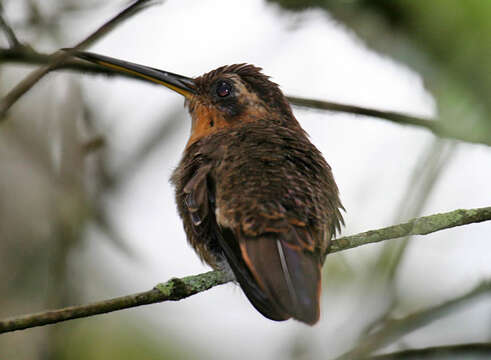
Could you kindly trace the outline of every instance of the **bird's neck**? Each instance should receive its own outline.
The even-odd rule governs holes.
[[[221,114],[209,107],[205,106],[197,106],[191,114],[192,120],[191,132],[190,137],[187,143],[186,148],[187,148],[197,141],[204,137],[208,136],[220,130],[229,126],[228,121]]]
[[[218,131],[225,129],[232,129],[247,123],[252,123],[262,119],[268,119],[268,113],[263,108],[259,107],[256,109],[250,109],[237,116],[231,117],[227,117],[221,112],[212,107],[201,105],[194,107],[191,113],[192,121],[191,134],[186,146],[187,148],[202,138],[213,134]]]

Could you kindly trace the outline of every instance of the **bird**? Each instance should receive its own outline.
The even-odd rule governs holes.
[[[202,260],[216,270],[231,273],[252,305],[265,317],[277,322],[292,318],[309,325],[315,324],[320,316],[321,270],[332,239],[344,224],[338,188],[329,165],[295,118],[289,103],[278,86],[256,66],[244,63],[222,66],[201,76],[191,78],[98,54],[71,50],[74,56],[119,72],[124,72],[164,86],[184,96],[191,120],[191,131],[180,161],[172,174],[171,181],[175,188],[175,199],[188,241]]]

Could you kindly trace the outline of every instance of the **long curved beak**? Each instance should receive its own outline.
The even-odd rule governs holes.
[[[188,98],[196,94],[196,89],[194,79],[172,73],[149,67],[97,54],[89,52],[75,51],[66,48],[67,51],[73,51],[71,55],[120,72],[125,72],[145,79],[165,86]]]

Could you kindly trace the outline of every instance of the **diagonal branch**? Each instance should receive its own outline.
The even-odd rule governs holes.
[[[91,316],[143,305],[166,301],[176,301],[225,283],[233,280],[217,270],[180,279],[174,278],[165,283],[157,285],[153,290],[80,306],[74,306],[62,309],[26,315],[0,320],[0,333],[9,332],[78,318]],[[475,209],[460,210],[413,219],[407,223],[340,238],[333,242],[331,252],[336,252],[367,244],[409,235],[422,235],[452,227],[491,220],[491,207]],[[486,287],[475,289],[481,292]],[[491,283],[484,285],[490,288]]]
[[[384,111],[352,105],[291,96],[286,96],[292,105],[305,108],[326,111],[342,112],[357,115],[380,118],[401,125],[405,125],[421,127],[426,129],[441,137],[451,138],[472,143],[479,143],[491,145],[491,140],[478,134],[469,134],[445,125],[440,119],[431,119],[418,117],[390,111]],[[50,55],[40,53],[26,47],[8,49],[0,48],[0,63],[46,64],[50,62]],[[55,69],[63,69],[95,75],[101,74],[111,77],[124,77],[148,82],[154,85],[156,84],[139,77],[84,62],[79,60],[69,59],[57,65]]]
[[[367,336],[353,349],[339,357],[335,360],[340,360],[361,359],[378,349],[391,343],[408,333],[427,325],[441,318],[482,295],[491,293],[491,281],[484,281],[469,292],[440,304],[399,319],[390,319],[383,328]]]
[[[0,122],[5,119],[5,115],[8,110],[14,103],[43,77],[49,72],[59,66],[70,57],[71,51],[60,51],[50,55],[46,64],[32,72],[12,89],[0,102]],[[122,22],[143,9],[152,4],[152,0],[136,0],[130,5],[114,17],[100,27],[94,32],[82,41],[77,44],[72,50],[73,51],[84,48],[92,44],[113,29]]]
[[[375,356],[367,358],[367,360],[402,360],[419,359],[417,360],[426,359],[491,359],[491,343],[470,343],[468,344],[463,344],[443,346],[431,347],[419,349],[412,349]]]
[[[401,125],[405,125],[421,127],[426,129],[441,137],[451,138],[472,143],[479,143],[491,145],[491,140],[485,137],[464,133],[461,131],[447,126],[438,119],[430,119],[412,116],[396,112],[384,111],[357,106],[326,101],[290,96],[286,96],[292,105],[304,108],[326,111],[342,112],[357,115],[380,118]],[[0,63],[45,64],[50,62],[50,55],[40,53],[26,47],[8,49],[0,48]],[[105,75],[111,77],[123,77],[137,80],[150,82],[142,78],[84,62],[79,60],[69,59],[57,65],[56,69],[67,70],[84,73],[92,75]],[[152,81],[151,84],[156,85]]]
[[[22,47],[22,45],[15,34],[15,33],[3,16],[2,12],[3,12],[2,4],[0,2],[0,28],[2,28],[5,33],[6,36],[8,41],[11,48],[17,48]]]
[[[431,131],[436,132],[437,126],[437,121],[430,120],[402,114],[401,113],[384,111],[337,103],[296,97],[289,96],[288,99],[292,105],[307,108],[348,113],[358,115],[376,117],[388,120],[399,124],[417,126],[423,127]],[[95,65],[82,61],[70,59],[59,65],[56,69],[65,69],[95,75],[100,74],[112,77],[114,76],[134,79],[142,81],[148,81],[142,78],[134,76],[128,73],[120,72],[100,66]],[[49,55],[43,54],[27,48],[11,49],[0,49],[0,62],[4,62],[34,64],[45,64],[49,62]],[[155,82],[148,82],[155,85]]]

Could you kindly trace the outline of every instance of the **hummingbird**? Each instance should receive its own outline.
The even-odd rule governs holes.
[[[181,159],[171,178],[174,187],[178,212],[182,220],[187,239],[200,258],[214,269],[232,273],[252,305],[267,318],[278,321],[292,318],[313,326],[318,321],[320,314],[321,270],[332,239],[344,224],[341,212],[343,208],[331,169],[319,150],[313,145],[295,117],[289,104],[278,85],[262,73],[262,69],[249,64],[225,65],[194,79],[149,67],[93,53],[76,51],[75,56],[114,70],[131,74],[162,85],[182,95],[191,118],[191,131]]]

